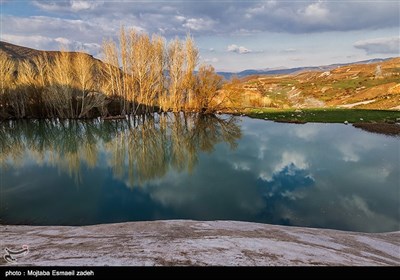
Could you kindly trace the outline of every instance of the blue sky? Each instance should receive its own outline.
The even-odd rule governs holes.
[[[101,57],[101,44],[104,38],[116,37],[121,25],[150,33],[158,33],[169,39],[179,36],[184,37],[189,31],[195,39],[200,50],[201,62],[212,64],[218,71],[238,71],[246,69],[256,69],[320,65],[369,59],[379,57],[400,56],[400,2],[396,0],[377,1],[315,0],[268,1],[250,0],[246,1],[232,0],[209,1],[189,0],[159,0],[155,1],[109,0],[102,1],[80,0],[37,1],[1,0],[1,40],[34,48],[49,50],[58,49],[62,43],[72,49],[84,49],[96,56]]]

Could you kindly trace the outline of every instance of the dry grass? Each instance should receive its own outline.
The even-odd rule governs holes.
[[[255,107],[278,108],[284,109],[292,108],[338,107],[355,104],[355,108],[372,109],[396,109],[400,104],[400,57],[382,62],[370,64],[364,64],[343,66],[327,71],[315,71],[289,75],[278,75],[254,76],[248,77],[228,83],[224,87],[225,91],[235,92],[242,97],[242,108]],[[369,102],[364,104],[365,100]]]

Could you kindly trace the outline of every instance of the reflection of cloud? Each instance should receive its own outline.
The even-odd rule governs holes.
[[[360,196],[354,195],[350,197],[345,197],[342,202],[346,208],[354,209],[352,211],[355,209],[362,212],[365,216],[369,217],[369,218],[375,215],[369,208],[365,200],[363,200]]]
[[[232,163],[232,165],[235,170],[239,170],[246,171],[250,170],[250,167],[248,163],[244,162],[237,162]]]
[[[287,172],[291,173],[293,168],[300,170],[304,170],[308,168],[309,166],[305,158],[305,156],[297,152],[292,152],[284,151],[281,156],[281,158],[279,162],[273,166],[269,166],[269,168],[265,169],[265,168],[262,170],[258,176],[261,180],[266,181],[270,181],[275,173],[276,175],[286,169],[287,169]]]
[[[292,201],[305,198],[306,196],[306,194],[298,192],[292,191],[285,190],[287,191],[282,191],[281,194],[282,197]]]
[[[311,140],[317,135],[318,131],[317,127],[312,125],[304,126],[300,125],[302,126],[297,126],[293,129],[295,133],[295,135],[302,139],[310,141]]]
[[[190,215],[191,218],[204,219],[238,219],[238,217],[246,217],[247,214],[256,215],[264,206],[264,201],[249,183],[247,179],[252,178],[248,175],[251,171],[244,168],[241,172],[237,172],[230,163],[224,160],[217,160],[211,157],[205,157],[197,170],[190,177],[185,174],[168,174],[163,179],[163,184],[158,186],[148,185],[144,190],[151,196],[154,201],[177,211],[183,211],[184,216]],[[242,176],[236,176],[240,173]]]
[[[295,200],[304,197],[304,195],[297,195],[295,191],[301,188],[309,186],[314,185],[315,181],[309,174],[306,170],[299,169],[292,163],[277,172],[275,172],[270,180],[267,181],[261,180],[262,191],[263,195],[269,198],[277,196],[291,200]]]
[[[274,166],[268,166],[271,167],[267,169],[265,168],[263,169],[258,176],[261,180],[265,181],[269,181],[272,180],[273,175],[281,172],[286,169],[289,174],[290,175],[293,169],[304,170],[308,168],[308,164],[305,158],[305,156],[299,153],[295,152],[290,152],[286,151],[282,153],[281,160]]]
[[[341,143],[339,147],[338,147],[343,156],[343,160],[347,162],[358,162],[360,158],[359,157],[354,150],[354,145],[350,143]]]
[[[259,150],[258,159],[262,160],[264,159],[264,155],[267,150],[268,150],[266,145],[264,143],[260,143]]]
[[[274,172],[278,172],[282,170],[286,167],[293,165],[294,166],[298,169],[303,170],[308,169],[309,165],[306,160],[304,155],[297,152],[286,152],[286,151],[282,154],[282,158],[280,163],[275,166],[274,171]]]
[[[167,176],[162,179],[162,184],[157,184],[147,183],[145,189],[149,194],[152,199],[160,203],[165,206],[171,206],[175,208],[179,208],[192,202],[195,201],[198,195],[193,188],[190,188],[191,191],[187,191],[179,190],[181,185],[186,187],[186,176],[181,176],[181,174],[173,172],[169,172]]]

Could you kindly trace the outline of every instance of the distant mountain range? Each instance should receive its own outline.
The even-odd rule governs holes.
[[[226,79],[232,78],[232,76],[236,76],[240,78],[253,75],[281,75],[297,73],[308,71],[326,71],[334,69],[338,67],[350,65],[355,64],[367,64],[381,62],[392,59],[393,58],[384,58],[386,59],[378,58],[373,59],[354,62],[346,63],[342,63],[320,66],[308,66],[304,67],[286,68],[282,68],[278,69],[274,68],[258,69],[249,69],[239,72],[216,72],[222,76]]]

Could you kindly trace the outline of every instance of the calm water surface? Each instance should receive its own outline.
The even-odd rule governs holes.
[[[52,225],[78,225],[167,219],[234,220],[368,232],[400,231],[400,138],[371,133],[343,124],[288,124],[226,116],[178,116],[171,114],[144,120],[140,118],[123,121],[17,121],[0,123],[0,224]]]

